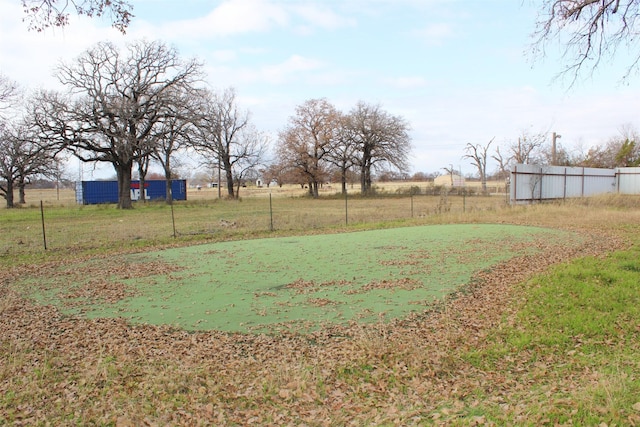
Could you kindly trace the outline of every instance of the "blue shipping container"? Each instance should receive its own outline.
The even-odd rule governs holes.
[[[79,203],[88,204],[118,203],[118,185],[117,181],[82,181],[80,185],[76,185],[76,199]],[[146,200],[151,200],[166,199],[166,182],[163,180],[153,180],[145,181],[144,192],[140,192],[140,182],[136,180],[131,182],[131,198],[135,201],[140,200],[143,193]],[[186,200],[186,180],[172,180],[171,191],[174,200]]]

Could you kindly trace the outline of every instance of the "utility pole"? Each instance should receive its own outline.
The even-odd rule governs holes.
[[[557,132],[553,132],[552,134],[552,138],[551,159],[551,165],[556,165],[557,163],[557,139],[561,138],[561,135],[557,134],[555,133]]]

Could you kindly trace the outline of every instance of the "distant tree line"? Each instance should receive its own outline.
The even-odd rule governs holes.
[[[181,59],[177,51],[161,42],[137,41],[121,50],[111,43],[99,43],[69,63],[63,63],[56,68],[55,74],[65,91],[37,91],[23,101],[17,86],[4,76],[0,81],[0,142],[2,150],[0,177],[0,191],[10,208],[14,206],[13,189],[20,188],[20,202],[24,202],[24,188],[30,179],[60,174],[60,159],[69,154],[87,163],[108,163],[115,169],[119,191],[118,208],[132,208],[130,185],[135,170],[143,186],[152,163],[161,165],[167,184],[167,202],[171,202],[170,183],[175,177],[175,160],[178,153],[196,153],[205,167],[222,171],[228,196],[238,198],[241,184],[247,177],[279,170],[278,181],[309,184],[310,192],[314,197],[332,169],[341,171],[342,182],[346,183],[348,174],[356,170],[361,174],[362,193],[371,191],[372,171],[379,170],[383,164],[401,170],[407,169],[410,146],[407,123],[402,118],[390,115],[377,106],[360,103],[348,114],[341,114],[325,100],[310,100],[297,108],[288,125],[279,135],[273,165],[266,164],[270,140],[251,123],[249,112],[239,108],[233,88],[215,92],[207,88],[201,62]]]
[[[15,188],[19,193],[19,203],[25,203],[25,188],[31,178],[37,176],[43,176],[56,179],[60,172],[60,166],[56,159],[57,152],[52,148],[47,148],[40,145],[32,127],[29,126],[26,119],[20,115],[20,108],[23,103],[21,88],[14,82],[5,76],[0,75],[0,194],[6,201],[7,208],[15,206],[14,193]]]

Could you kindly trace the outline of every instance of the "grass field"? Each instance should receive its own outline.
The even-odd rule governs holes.
[[[550,205],[507,207],[492,198],[450,201],[451,209],[437,209],[432,198],[421,214],[407,215],[407,203],[392,204],[390,199],[363,202],[360,218],[345,224],[341,201],[283,197],[279,209],[298,219],[268,230],[258,197],[236,202],[191,202],[181,207],[178,230],[188,230],[173,239],[170,227],[149,235],[168,211],[164,206],[147,206],[127,213],[104,207],[50,206],[46,213],[52,232],[74,237],[51,239],[52,249],[44,250],[28,231],[39,228],[39,210],[33,207],[0,213],[3,270],[0,277],[0,424],[33,425],[640,425],[640,248],[640,200],[636,197],[611,196]],[[454,250],[457,265],[470,266],[474,274],[460,272],[461,291],[424,310],[398,313],[396,318],[364,322],[326,323],[317,310],[308,318],[323,325],[301,333],[288,327],[269,334],[200,330],[186,331],[174,325],[131,323],[137,314],[125,310],[148,305],[154,297],[170,301],[175,292],[169,285],[198,286],[216,279],[203,273],[217,268],[215,262],[196,262],[200,256],[237,252],[250,258],[253,243],[297,246],[310,241],[334,255],[326,264],[345,274],[335,263],[341,250],[366,252],[347,244],[365,242],[378,259],[358,274],[363,278],[348,285],[365,287],[374,281],[367,273],[394,272],[427,284],[430,272],[442,266],[443,258],[421,257],[417,264],[402,263],[409,255],[404,244],[389,244],[383,235],[404,229],[407,239],[419,239],[425,230],[439,230],[427,244],[435,245],[441,232],[444,252]],[[297,281],[300,272],[289,264],[274,264],[273,271],[287,272],[275,286],[298,284],[257,292],[275,304],[250,307],[257,317],[270,317],[269,308],[280,302],[285,311],[302,302],[301,308],[349,306],[354,302],[328,304],[344,296],[335,288],[322,289],[324,271],[310,272],[307,280]],[[271,262],[243,270],[248,283],[262,284],[261,270],[270,270]],[[237,258],[229,257],[221,270],[236,279]],[[465,239],[456,236],[488,230],[509,230],[499,236],[483,234]],[[118,307],[118,317],[95,316],[106,307]],[[190,270],[173,270],[170,266],[179,258]],[[94,274],[110,270],[110,280],[94,280]],[[366,296],[365,301],[382,292],[381,285]],[[235,227],[220,227],[221,219],[236,223]],[[310,252],[310,266],[323,257]],[[250,292],[250,287],[237,283],[238,290]],[[149,270],[173,279],[149,276]],[[24,296],[46,297],[40,303]],[[143,294],[155,285],[162,291]],[[515,233],[520,245],[509,245]],[[382,204],[385,214],[374,217]]]
[[[231,200],[214,198],[213,190],[193,191],[202,198],[188,196],[191,200],[176,203],[172,208],[161,202],[137,204],[135,209],[126,211],[115,209],[113,205],[80,206],[75,204],[72,191],[62,192],[58,203],[55,189],[27,193],[27,200],[32,200],[39,196],[44,199],[42,216],[39,203],[16,209],[0,210],[0,262],[38,262],[56,255],[62,257],[76,256],[80,253],[105,253],[112,247],[134,250],[151,245],[170,245],[244,238],[305,233],[315,230],[362,228],[377,227],[381,224],[414,219],[415,223],[438,222],[443,215],[470,215],[479,211],[494,211],[505,207],[504,197],[444,197],[438,196],[354,198],[329,197],[313,200],[300,196],[304,190],[288,187],[271,200],[263,190],[260,196]],[[296,198],[287,194],[296,190]],[[45,242],[49,253],[44,250]]]
[[[64,188],[59,190],[53,189],[27,189],[26,197],[27,206],[38,207],[41,201],[47,206],[71,206],[76,203],[75,190]],[[275,198],[288,198],[304,196],[309,191],[297,185],[287,185],[282,186],[258,187],[251,185],[241,188],[239,193],[241,198],[267,198],[271,196]],[[423,193],[433,192],[433,183],[425,182],[397,181],[399,182],[380,182],[375,184],[374,188],[379,194],[391,195],[401,193],[408,193],[411,188],[418,189]],[[214,200],[225,196],[225,188],[219,192],[217,188],[203,188],[199,189],[187,187],[187,200],[198,202]],[[336,196],[340,191],[340,185],[325,185],[319,189],[320,196]],[[487,190],[494,194],[501,194],[505,192],[504,182],[487,182]],[[481,186],[479,182],[468,181],[466,185],[467,192],[480,193]],[[359,185],[349,184],[347,190],[350,196],[358,197]]]

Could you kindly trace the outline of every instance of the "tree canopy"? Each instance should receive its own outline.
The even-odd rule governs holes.
[[[411,148],[408,124],[403,117],[390,115],[379,105],[374,105],[359,101],[349,113],[343,114],[325,99],[311,99],[296,108],[296,114],[290,118],[288,126],[280,133],[277,150],[278,159],[282,170],[294,170],[301,182],[309,185],[309,194],[318,197],[318,187],[335,172],[340,176],[343,192],[346,192],[346,176],[349,169],[357,169],[360,175],[361,193],[366,195],[372,191],[372,172],[393,169],[404,172],[408,169],[408,160]]]
[[[339,125],[339,113],[335,107],[325,99],[311,99],[296,108],[295,115],[290,117],[287,127],[279,135],[278,155],[280,159],[298,172],[308,185],[310,195],[317,198],[319,187],[327,178],[327,159],[328,155],[336,145],[336,136]]]

